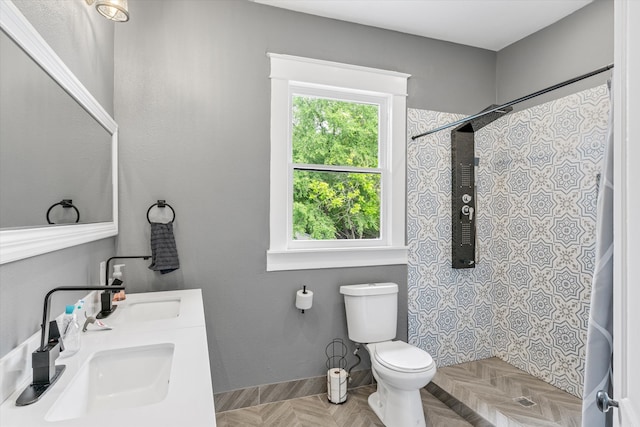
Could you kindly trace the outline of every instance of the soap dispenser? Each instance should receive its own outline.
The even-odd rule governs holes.
[[[114,270],[112,277],[114,279],[118,279],[122,281],[123,274],[121,270],[121,268],[125,266],[125,264],[118,264],[113,266]]]
[[[126,266],[124,265],[126,264],[118,264],[113,266],[114,270],[112,276],[113,280],[119,279],[122,283],[123,281],[123,274],[121,269]],[[113,296],[113,301],[122,301],[126,299],[125,291],[121,291],[117,293]]]
[[[77,319],[74,305],[67,305],[62,321],[61,337],[64,347],[64,351],[61,352],[60,357],[68,357],[78,352],[80,348],[80,328]]]

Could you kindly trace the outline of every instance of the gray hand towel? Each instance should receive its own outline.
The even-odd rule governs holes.
[[[159,223],[151,222],[151,237],[150,239],[152,255],[152,262],[148,268],[154,271],[158,271],[162,274],[166,274],[180,268],[176,244],[174,236],[172,223]]]

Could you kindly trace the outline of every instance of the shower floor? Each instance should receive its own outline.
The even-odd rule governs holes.
[[[581,400],[576,397],[524,372],[496,357],[440,368],[433,380],[426,388],[432,394],[445,403],[463,418],[473,425],[482,427],[489,426],[504,427],[520,426],[531,427],[544,426],[581,427]]]

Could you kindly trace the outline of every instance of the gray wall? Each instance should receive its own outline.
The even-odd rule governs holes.
[[[131,22],[117,27],[115,109],[121,130],[120,225],[117,254],[136,254],[149,252],[149,228],[145,216],[147,208],[158,199],[166,199],[176,209],[175,231],[182,269],[164,276],[148,271],[144,262],[128,261],[124,276],[131,292],[201,287],[203,291],[214,391],[219,392],[250,386],[320,375],[325,371],[325,347],[333,337],[347,338],[343,300],[338,291],[339,285],[376,281],[393,281],[400,285],[398,338],[407,339],[407,266],[315,270],[267,273],[265,256],[269,238],[269,64],[266,52],[291,54],[410,73],[408,105],[417,108],[473,113],[495,101],[495,56],[494,52],[291,12],[244,1],[171,1],[153,3],[130,2]],[[315,292],[314,307],[302,315],[294,307],[295,291],[305,284]]]
[[[39,329],[42,312],[42,300],[47,291],[58,285],[79,285],[98,282],[98,263],[114,253],[114,239],[104,239],[99,241],[0,266],[0,358]],[[114,24],[108,22],[83,2],[50,0],[15,0],[14,2],[39,32],[108,112],[113,113],[113,47]],[[64,303],[75,302],[77,295],[58,295],[53,298],[53,313],[62,312]]]
[[[613,14],[614,4],[613,0],[595,0],[595,1],[552,25],[497,52],[496,73],[496,96],[498,103],[504,103],[613,63]],[[514,106],[515,109],[523,109],[603,84],[611,77],[611,72],[606,72]]]

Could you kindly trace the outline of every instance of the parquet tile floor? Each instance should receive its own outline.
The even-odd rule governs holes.
[[[447,367],[439,368],[432,382],[421,393],[427,426],[434,427],[579,427],[581,422],[581,400],[520,370],[497,358],[491,358]],[[369,407],[367,397],[376,390],[374,384],[350,390],[348,399],[344,404],[334,405],[327,401],[325,393],[217,413],[217,427],[276,427],[385,427]],[[524,396],[536,404],[530,407],[522,407],[513,399]]]
[[[347,402],[337,405],[328,402],[325,394],[311,396],[217,413],[217,427],[223,427],[364,427],[384,427],[373,411],[369,407],[367,400],[368,396],[375,391],[375,384],[351,390]],[[421,394],[427,420],[431,427],[469,427],[472,425],[461,418],[445,405],[426,391],[422,389]]]

